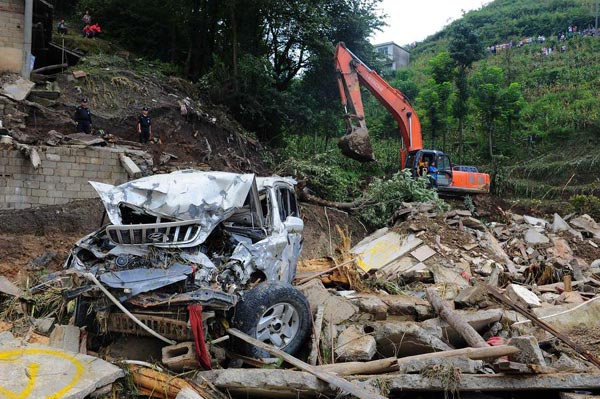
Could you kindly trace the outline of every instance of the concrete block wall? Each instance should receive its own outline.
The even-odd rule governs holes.
[[[104,147],[84,148],[73,146],[69,147],[37,147],[41,160],[41,165],[38,170],[34,169],[29,159],[19,151],[11,149],[1,149],[0,154],[0,209],[23,209],[37,206],[63,204],[78,199],[96,198],[97,194],[88,181],[95,181],[112,184],[121,184],[128,180],[128,175],[120,163],[118,150]]]
[[[24,0],[0,0],[0,72],[9,72],[20,73],[22,62],[23,36],[24,14]]]

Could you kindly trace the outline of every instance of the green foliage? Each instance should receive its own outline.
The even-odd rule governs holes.
[[[374,227],[378,227],[385,226],[393,215],[395,211],[402,207],[402,202],[420,202],[433,201],[439,210],[445,210],[448,208],[447,204],[439,198],[436,191],[427,188],[427,180],[424,178],[414,179],[409,170],[404,170],[396,173],[388,179],[377,178],[372,181],[365,193],[363,197],[366,201],[359,211],[359,216],[364,223]]]
[[[579,214],[587,214],[593,218],[597,220],[600,218],[600,198],[592,195],[575,195],[569,198],[569,202],[571,209]]]

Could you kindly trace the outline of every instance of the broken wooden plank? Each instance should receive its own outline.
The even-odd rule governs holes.
[[[470,326],[461,316],[454,312],[446,302],[445,303],[434,288],[427,288],[426,293],[428,299],[437,313],[460,334],[471,347],[483,348],[489,346],[486,342],[473,327]]]
[[[320,340],[325,307],[323,305],[319,305],[315,316],[315,320],[313,325],[313,329],[312,344],[311,351],[308,358],[308,363],[314,366],[317,364],[320,346]]]
[[[379,374],[398,371],[398,358],[393,357],[365,362],[350,362],[322,365],[318,367],[319,369],[342,376],[353,375],[362,375]]]
[[[397,359],[400,366],[401,366],[412,361],[425,359],[463,356],[473,360],[495,359],[496,358],[513,354],[520,352],[520,349],[513,346],[505,345],[500,345],[496,346],[490,346],[482,348],[472,348],[470,347],[452,350],[422,354],[400,358]]]
[[[377,393],[365,389],[347,380],[330,373],[321,370],[315,366],[310,365],[279,349],[273,346],[260,341],[234,328],[227,329],[228,334],[232,335],[265,351],[271,354],[282,358],[287,362],[292,365],[306,371],[322,380],[331,384],[361,399],[385,399],[385,397]]]

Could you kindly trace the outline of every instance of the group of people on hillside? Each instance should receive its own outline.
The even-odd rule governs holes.
[[[94,38],[98,36],[102,31],[102,30],[98,23],[92,23],[92,18],[89,11],[85,11],[85,14],[81,17],[82,25],[81,32],[84,37],[89,38]],[[57,26],[57,32],[62,35],[64,35],[68,33],[67,25],[64,18],[61,18]]]
[[[139,136],[139,142],[143,144],[162,144],[160,137],[158,135],[152,136],[152,120],[149,114],[149,107],[143,107],[141,113],[137,118],[136,130]],[[93,133],[92,126],[92,117],[91,112],[88,106],[88,99],[84,96],[81,100],[80,105],[76,107],[73,117],[73,119],[77,124],[77,131],[82,133],[91,134]]]
[[[538,43],[543,44],[547,40],[545,36],[540,34],[536,37],[526,37],[517,42],[513,40],[509,42],[493,45],[488,48],[488,51],[492,54],[515,47],[521,47],[528,44]],[[567,29],[558,33],[556,36],[556,41],[560,42],[564,42],[571,38],[582,35],[585,36],[595,36],[599,34],[596,29],[591,27],[583,31],[579,31],[577,26],[569,25]],[[553,47],[543,47],[541,53],[544,55],[552,55],[554,51]],[[560,47],[560,51],[563,52],[567,51],[567,46],[563,43]]]

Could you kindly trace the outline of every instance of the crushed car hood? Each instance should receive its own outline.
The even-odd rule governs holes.
[[[101,198],[112,225],[124,225],[121,206],[126,205],[131,208],[138,209],[149,215],[183,221],[193,221],[201,226],[201,233],[196,242],[202,242],[220,222],[228,218],[245,205],[250,204],[251,210],[260,216],[256,218],[257,224],[262,225],[262,214],[260,210],[256,177],[252,174],[238,174],[223,172],[205,172],[190,170],[185,170],[166,174],[149,176],[116,186],[97,182],[90,182]]]

